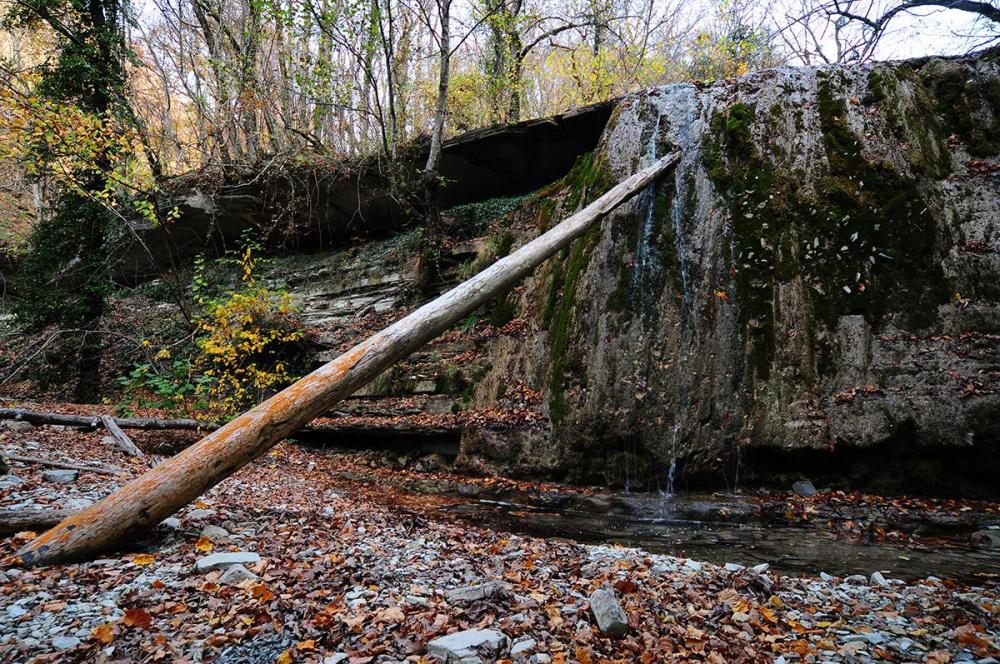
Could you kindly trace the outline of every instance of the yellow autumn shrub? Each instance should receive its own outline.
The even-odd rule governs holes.
[[[198,351],[195,358],[196,370],[213,380],[203,385],[204,396],[214,409],[224,414],[233,414],[264,399],[297,378],[295,369],[301,362],[305,333],[287,293],[271,291],[263,287],[252,286],[207,305],[205,314],[199,321],[200,334],[197,341]]]

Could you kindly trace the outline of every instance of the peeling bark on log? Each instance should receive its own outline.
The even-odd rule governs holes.
[[[118,426],[115,422],[114,419],[107,415],[101,415],[100,420],[116,442],[118,447],[130,456],[142,459],[146,458],[144,454]]]
[[[50,528],[76,513],[76,510],[62,509],[47,510],[43,509],[21,509],[17,510],[0,510],[0,536],[6,536],[25,531],[33,531]]]
[[[76,514],[26,545],[18,553],[25,565],[36,565],[83,558],[118,544],[130,534],[152,527],[252,460],[266,453],[272,446],[378,376],[383,371],[416,350],[531,273],[542,262],[581,236],[587,229],[655,180],[678,160],[676,152],[624,180],[589,205],[478,274],[375,335],[151,470],[96,504]]]
[[[4,458],[8,460],[31,464],[36,464],[55,468],[77,470],[83,472],[88,472],[106,475],[115,475],[124,474],[125,470],[121,468],[106,466],[91,466],[68,462],[55,461],[36,457],[26,456],[4,455]]]

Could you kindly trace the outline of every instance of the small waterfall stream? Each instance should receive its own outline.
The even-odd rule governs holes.
[[[691,374],[689,364],[693,327],[690,258],[686,237],[685,220],[685,206],[690,196],[694,170],[697,166],[700,149],[699,133],[695,131],[697,96],[697,89],[691,84],[677,84],[662,89],[661,112],[668,115],[671,140],[680,151],[680,159],[674,170],[674,192],[671,210],[671,221],[681,288],[681,324],[680,357],[676,370],[678,385],[673,427],[671,434],[671,459],[667,477],[667,487],[661,493],[665,500],[671,500],[675,492],[678,445],[684,435],[684,418],[690,404]]]

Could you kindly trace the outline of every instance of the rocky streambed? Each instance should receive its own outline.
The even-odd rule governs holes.
[[[493,519],[474,524],[460,508],[519,496],[531,521],[545,511],[580,512],[584,505],[609,517],[630,505],[630,520],[654,508],[633,496],[612,498],[592,490],[452,475],[434,459],[416,459],[397,469],[372,454],[324,453],[283,444],[123,551],[89,562],[26,571],[10,555],[30,532],[2,540],[4,558],[0,572],[0,658],[9,661],[401,662],[446,661],[484,662],[693,661],[994,661],[1000,635],[1000,590],[992,576],[930,575],[906,579],[891,565],[867,574],[790,572],[779,558],[757,562],[731,546],[731,559],[706,562],[695,547],[664,554],[633,546],[588,545],[553,536],[537,537]],[[773,502],[793,511],[812,507],[817,521],[802,537],[828,532],[835,540],[849,534],[851,515],[869,514],[874,529],[893,523],[889,516],[922,509],[918,501],[890,501],[824,492],[807,498],[783,493],[756,500],[717,496],[689,503],[683,520],[710,523],[774,512]],[[0,507],[82,505],[113,490],[119,481],[81,472],[65,484],[45,477],[41,468],[15,462],[0,494]],[[124,466],[129,477],[142,469],[93,435],[47,428],[2,433],[4,451]],[[981,524],[995,504],[937,504],[935,512],[945,521],[975,512],[964,527]]]

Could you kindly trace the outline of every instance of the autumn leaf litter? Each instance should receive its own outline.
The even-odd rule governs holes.
[[[344,465],[358,460],[285,445],[228,479],[128,551],[89,562],[25,571],[12,555],[33,534],[23,533],[4,539],[0,572],[0,661],[173,662],[433,662],[428,645],[452,633],[498,633],[505,638],[500,651],[480,650],[481,661],[569,662],[752,661],[994,661],[1000,641],[1000,592],[995,584],[977,588],[934,579],[906,584],[894,580],[786,577],[761,568],[725,567],[625,548],[590,546],[512,535],[436,518],[441,497],[403,495],[389,482],[344,477]],[[143,466],[100,442],[100,436],[41,426],[29,432],[2,432],[0,446],[6,453],[121,466],[133,477]],[[106,495],[124,480],[82,472],[69,486],[43,482],[40,466],[11,464],[20,483],[0,488],[0,508],[83,506]],[[601,634],[589,605],[591,594],[600,587],[612,593],[624,609],[629,629],[620,639]],[[199,573],[194,566],[208,555],[246,553],[245,571],[225,578],[230,565]]]

